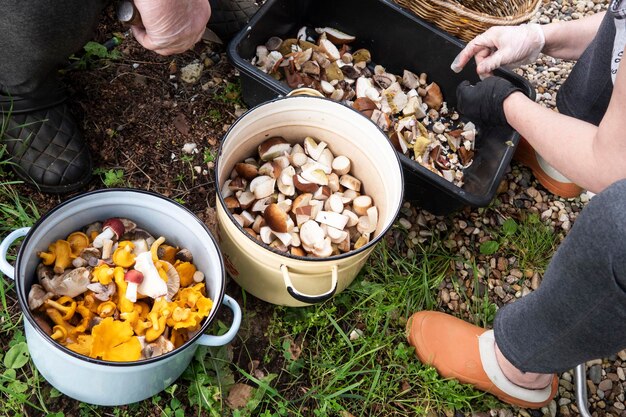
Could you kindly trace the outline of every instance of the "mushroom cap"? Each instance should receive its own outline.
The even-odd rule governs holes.
[[[124,276],[125,281],[134,283],[139,284],[143,283],[144,276],[142,272],[133,269],[128,271],[127,271]]]
[[[277,203],[272,203],[265,209],[264,214],[264,218],[266,223],[273,231],[281,233],[285,233],[289,231],[289,224],[288,220],[289,218],[285,210],[283,210]]]
[[[103,224],[103,230],[105,230],[109,227],[115,234],[117,239],[124,234],[125,230],[124,224],[122,222],[119,218],[111,218],[106,220]]]

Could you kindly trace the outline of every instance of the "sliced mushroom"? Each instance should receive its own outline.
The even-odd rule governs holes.
[[[193,261],[193,256],[191,252],[191,251],[186,248],[182,248],[176,253],[175,258],[175,259],[180,261],[183,262],[188,262],[192,263]]]
[[[347,223],[349,219],[348,217],[342,214],[330,211],[321,211],[315,216],[315,221],[334,227],[340,230],[343,230]]]
[[[357,225],[358,224],[359,216],[353,212],[347,209],[345,209],[342,213],[343,215],[348,217],[348,222],[346,223],[346,227],[352,227]]]
[[[340,177],[339,181],[340,185],[341,185],[351,190],[358,192],[360,192],[361,186],[361,181],[354,177],[348,174],[345,174]]]
[[[262,160],[267,161],[274,159],[278,156],[282,155],[286,152],[289,153],[291,146],[284,138],[276,136],[268,139],[260,145],[259,144],[258,150],[259,156]]]
[[[343,175],[348,174],[351,168],[351,163],[349,158],[343,155],[339,155],[333,159],[332,164],[332,168],[335,173],[340,176]]]
[[[252,164],[248,163],[237,163],[234,168],[240,176],[249,181],[255,178],[258,174],[258,167]]]
[[[373,204],[371,197],[366,195],[362,195],[357,197],[353,200],[352,205],[354,211],[357,215],[362,216],[366,215],[367,211]]]
[[[432,108],[438,111],[442,107],[443,101],[443,97],[439,85],[433,82],[426,87],[426,94],[422,100],[427,104],[429,108]]]
[[[319,159],[323,151],[327,145],[325,142],[321,141],[318,144],[313,137],[306,137],[304,141],[304,149],[307,155],[316,161]]]

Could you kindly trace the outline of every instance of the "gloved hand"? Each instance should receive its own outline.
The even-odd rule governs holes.
[[[536,61],[545,44],[545,38],[543,30],[539,24],[524,24],[516,26],[495,26],[471,40],[455,59],[450,68],[458,74],[472,57],[476,57],[477,73],[483,79],[491,74],[493,70],[502,66],[510,69]]]
[[[467,81],[463,81],[457,88],[457,110],[463,115],[475,122],[490,125],[507,125],[507,122],[503,107],[503,102],[510,94],[521,90],[506,79],[497,76],[487,77],[484,81],[479,81],[476,85],[472,85]]]
[[[191,48],[201,39],[210,16],[211,12],[208,0],[134,0],[135,7],[141,16],[143,26],[132,26],[133,33],[138,42],[147,49],[162,55],[169,55],[183,52]]]

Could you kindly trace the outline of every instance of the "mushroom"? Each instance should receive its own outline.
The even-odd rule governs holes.
[[[302,192],[307,193],[311,193],[315,192],[318,188],[318,185],[309,181],[306,180],[299,175],[294,175],[293,178],[294,185],[296,189]]]
[[[97,283],[92,283],[87,286],[88,289],[93,292],[95,298],[101,301],[106,301],[110,300],[113,295],[115,294],[116,290],[116,285],[112,282],[106,285],[101,284],[100,282],[95,282]]]
[[[198,270],[192,276],[194,282],[197,283],[203,282],[205,280],[205,276],[204,273]]]
[[[341,57],[339,51],[335,45],[329,40],[324,37],[320,37],[318,44],[319,46],[320,52],[324,53],[330,61],[338,61]]]
[[[348,174],[345,174],[340,177],[339,181],[340,185],[341,185],[351,190],[358,192],[360,192],[361,186],[361,181],[354,177]]]
[[[113,240],[109,239],[104,239],[103,242],[101,254],[101,259],[105,260],[110,258],[112,254],[113,244],[114,244]]]
[[[135,256],[133,252],[134,246],[133,242],[127,241],[123,241],[124,244],[119,244],[117,249],[113,252],[112,259],[113,263],[117,266],[120,266],[124,268],[129,268],[134,264],[135,260]]]
[[[175,259],[180,261],[183,262],[193,262],[193,256],[191,252],[191,251],[186,248],[182,248],[176,253],[175,258]]]
[[[135,270],[143,274],[144,279],[140,284],[137,289],[139,293],[150,297],[154,299],[167,295],[168,291],[167,285],[161,278],[153,262],[151,252],[146,252],[136,256],[135,261]]]
[[[234,168],[240,176],[249,181],[255,178],[258,174],[258,167],[254,165],[247,163],[237,163]]]
[[[323,151],[327,145],[325,142],[321,141],[318,144],[313,137],[306,137],[304,141],[304,149],[307,155],[316,161],[319,159]]]
[[[30,310],[36,310],[42,305],[49,299],[55,296],[52,292],[47,291],[39,284],[33,284],[29,292],[28,297],[28,302]]]
[[[118,218],[110,218],[103,223],[103,231],[97,236],[95,238],[92,243],[93,247],[98,248],[103,247],[104,241],[108,239],[111,240],[116,240],[125,233],[125,228],[123,222]]]
[[[330,237],[325,237],[319,244],[315,245],[312,252],[315,256],[320,257],[327,257],[332,255],[333,250]]]
[[[302,243],[312,247],[317,244],[324,241],[325,236],[324,232],[317,222],[313,220],[310,220],[301,225],[299,235]]]
[[[187,287],[193,283],[193,276],[197,271],[195,265],[189,262],[180,262],[182,263],[177,263],[174,267],[177,273],[178,277],[177,277],[172,274],[171,277],[168,273],[168,286],[170,285],[169,280],[172,279],[178,283],[178,288],[183,287]],[[175,293],[171,296],[175,295]]]
[[[126,291],[125,295],[127,299],[133,303],[137,301],[137,290],[138,286],[142,283],[144,279],[144,275],[140,271],[136,270],[128,270],[124,275],[124,279],[127,283]]]
[[[315,221],[334,227],[340,230],[343,230],[347,223],[349,219],[348,217],[342,214],[331,211],[320,211],[315,218]]]
[[[286,211],[281,208],[278,204],[273,203],[268,206],[264,212],[263,216],[267,225],[271,228],[272,231],[280,233],[285,233],[290,231],[293,227],[293,222],[289,216],[288,216]]]
[[[37,277],[40,284],[41,284],[42,280],[45,279],[51,280],[54,276],[54,274],[51,267],[47,266],[42,263],[41,263],[37,265],[36,273]]]
[[[147,359],[159,356],[174,350],[174,344],[169,340],[162,335],[161,334],[154,342],[146,344],[141,351],[142,359]]]
[[[265,44],[266,49],[269,51],[275,51],[279,49],[283,41],[282,39],[276,36],[271,36]]]
[[[315,31],[319,34],[325,33],[328,39],[335,44],[343,45],[351,42],[355,40],[356,38],[343,32],[331,27],[321,27],[319,28],[315,28]]]
[[[247,181],[243,177],[237,176],[237,177],[231,180],[228,186],[229,189],[234,193],[245,190],[247,185]]]
[[[328,186],[328,177],[326,173],[321,169],[317,169],[316,170],[314,166],[309,169],[303,169],[300,175],[302,179],[311,183],[324,186]]]
[[[353,212],[347,209],[345,209],[342,213],[343,215],[348,217],[348,221],[346,224],[347,227],[352,227],[357,225],[358,224],[359,216]]]
[[[78,257],[83,250],[89,246],[89,239],[87,235],[81,232],[73,232],[66,239],[70,246],[70,252],[72,257]]]
[[[90,353],[92,357],[110,361],[135,361],[141,359],[141,344],[136,336],[135,338],[130,322],[115,320],[111,317],[107,317],[98,324],[92,328],[92,345]]]
[[[332,164],[332,168],[335,173],[340,176],[347,174],[350,170],[351,166],[351,162],[349,158],[343,155],[339,155],[333,159]]]
[[[334,212],[338,213],[342,213],[343,209],[344,209],[344,205],[340,195],[336,193],[330,196],[327,200],[327,204],[329,209]]]
[[[98,221],[95,222],[88,225],[87,226],[85,230],[85,234],[91,239],[93,240],[102,230],[102,223]]]
[[[70,270],[60,275],[56,275],[51,279],[42,279],[41,284],[45,289],[45,290],[54,294],[57,296],[67,296],[73,298],[87,291],[87,287],[90,283],[90,271],[86,268],[82,267]]]
[[[362,195],[355,198],[352,202],[353,209],[356,214],[360,216],[366,215],[367,211],[372,205],[372,200],[370,196]]]
[[[265,161],[272,160],[278,156],[282,155],[286,152],[289,153],[291,146],[284,138],[276,136],[268,139],[262,143],[258,147],[258,152],[261,159]]]
[[[100,259],[101,254],[99,250],[95,248],[91,247],[87,247],[81,251],[80,256],[72,260],[72,265],[77,268],[87,266],[93,267],[97,266]]]
[[[171,301],[178,292],[180,288],[181,284],[181,279],[178,270],[170,263],[165,261],[161,261],[161,264],[166,273],[167,277],[167,290],[166,300]],[[191,276],[195,271],[195,267],[193,267],[193,271],[191,275],[189,280],[185,281],[191,281]],[[187,263],[184,264],[193,266],[194,265]]]
[[[270,196],[274,191],[276,180],[268,176],[259,176],[252,180],[250,184],[250,191],[254,194],[255,198],[260,199]]]
[[[433,82],[426,87],[426,94],[423,99],[424,103],[428,104],[428,107],[434,109],[438,111],[442,106],[443,102],[443,97],[439,85]]]
[[[237,197],[238,199],[239,204],[242,209],[246,209],[250,207],[254,202],[256,199],[255,195],[251,192],[247,191],[242,193]]]
[[[420,83],[419,79],[417,75],[410,71],[405,69],[403,73],[402,81],[402,85],[409,89],[415,89],[419,87]]]

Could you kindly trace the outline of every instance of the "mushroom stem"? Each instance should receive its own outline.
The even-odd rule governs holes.
[[[114,237],[115,233],[112,228],[107,228],[102,232],[94,239],[92,243],[93,247],[98,248],[102,248],[105,240],[110,240]]]

